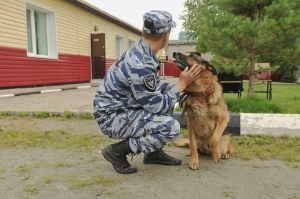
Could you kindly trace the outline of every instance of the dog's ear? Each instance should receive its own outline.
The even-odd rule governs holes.
[[[212,74],[217,76],[218,74],[217,70],[215,68],[211,63],[207,62],[207,66],[208,70],[209,70],[213,73]]]
[[[192,53],[193,57],[197,60],[203,60],[200,53]]]

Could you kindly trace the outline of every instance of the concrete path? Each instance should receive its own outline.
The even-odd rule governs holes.
[[[52,86],[36,87],[21,88],[5,89],[0,89],[0,112],[7,111],[18,112],[27,111],[32,112],[43,111],[47,111],[50,113],[63,113],[67,110],[76,113],[84,112],[93,113],[93,99],[99,84],[91,83],[80,83],[78,84],[69,84]],[[178,82],[178,78],[172,78],[162,77],[162,80],[167,82],[174,83]]]

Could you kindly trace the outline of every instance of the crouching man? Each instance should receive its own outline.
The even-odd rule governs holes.
[[[161,149],[167,144],[173,141],[180,133],[180,124],[172,117],[175,103],[179,100],[180,92],[184,91],[185,87],[199,77],[199,70],[192,67],[191,70],[186,69],[181,73],[177,84],[169,84],[161,81],[158,74],[159,66],[159,61],[155,55],[168,43],[171,28],[175,28],[176,24],[172,19],[172,15],[166,11],[153,10],[144,14],[143,21],[144,22],[141,39],[117,60],[113,63],[100,85],[96,93],[94,100],[94,116],[103,134],[109,138],[118,139],[122,139],[122,141],[108,146],[102,150],[103,156],[113,165],[114,169],[120,173],[127,174],[133,173],[138,170],[127,161],[126,155],[144,153],[143,163],[148,164],[181,165],[181,160],[168,155]]]

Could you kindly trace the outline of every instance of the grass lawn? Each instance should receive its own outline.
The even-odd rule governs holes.
[[[248,90],[248,82],[244,82],[243,85],[244,90],[242,93],[242,98],[238,99],[236,94],[225,93],[224,96],[225,99],[230,111],[232,112],[257,113],[271,113],[294,114],[300,114],[300,84],[284,84],[273,82],[272,85],[272,99],[270,102],[266,97],[266,93],[254,93],[251,99],[246,98]],[[266,84],[261,83],[255,85],[254,90],[266,90]]]
[[[270,102],[266,97],[266,93],[254,93],[252,98],[247,98],[248,86],[248,81],[244,81],[243,84],[244,91],[242,93],[242,97],[238,99],[238,95],[233,93],[224,93],[223,95],[226,101],[228,108],[230,112],[243,113],[270,113],[291,114],[300,114],[300,84],[287,84],[272,82],[272,99]],[[267,85],[263,83],[258,83],[260,84],[256,84],[254,90],[266,90]],[[177,107],[176,111],[182,112],[182,108]]]

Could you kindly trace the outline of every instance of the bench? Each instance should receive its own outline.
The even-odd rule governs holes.
[[[263,73],[262,71],[260,75],[255,81],[255,83],[260,83],[258,82],[267,83],[266,86],[267,84],[266,90],[255,90],[255,86],[254,89],[253,93],[266,93],[266,96],[269,101],[273,100],[272,99],[272,85],[271,72],[269,71],[263,71]]]
[[[243,84],[242,75],[238,76],[236,76],[232,74],[221,73],[219,74],[218,75],[219,83],[222,85],[223,89],[223,93],[231,93],[238,94],[238,98],[241,98],[241,94],[244,90],[243,88]]]

